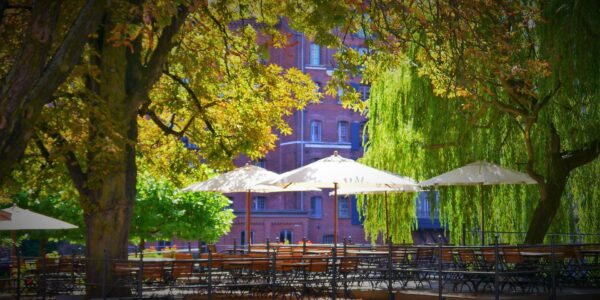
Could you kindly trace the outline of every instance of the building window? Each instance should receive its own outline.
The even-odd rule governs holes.
[[[323,238],[323,244],[332,244],[334,239],[332,238],[335,237],[331,234],[327,235],[324,235]]]
[[[337,104],[342,104],[341,98],[342,98],[344,92],[342,87],[338,87],[337,94]]]
[[[318,196],[315,196],[311,198],[310,206],[311,214],[312,217],[316,217],[321,218],[322,216],[322,198]]]
[[[313,142],[320,142],[321,140],[321,132],[322,130],[321,125],[321,121],[313,120],[312,122],[311,120],[310,140]]]
[[[310,65],[315,66],[321,65],[321,61],[320,46],[316,44],[311,44],[310,49],[310,62],[309,60]]]
[[[229,203],[227,207],[224,209],[232,209],[233,211],[234,207],[234,197],[228,196],[227,198],[229,199]]]
[[[266,198],[263,196],[255,196],[252,203],[252,210],[255,211],[260,211],[265,210],[265,206]]]
[[[293,233],[291,230],[285,229],[280,232],[279,239],[280,242],[285,243],[285,241],[286,241],[291,244],[292,243]]]
[[[244,245],[246,244],[246,240],[245,231],[241,231],[240,236],[240,245]],[[251,242],[254,243],[255,243],[255,232],[253,231],[251,231]]]
[[[342,198],[341,197],[338,201],[338,217],[341,218],[349,218],[350,216],[349,203],[349,199],[346,197]]]
[[[370,86],[368,85],[359,85],[358,91],[360,95],[360,99],[364,101],[368,100],[370,96]]]
[[[162,249],[166,247],[170,247],[171,245],[171,241],[168,241],[160,240],[156,242],[156,249],[157,251],[161,251]]]
[[[254,165],[262,168],[266,168],[266,160],[263,158],[262,158],[258,160],[253,163]]]
[[[348,122],[346,121],[339,121],[338,124],[338,141],[341,142],[348,142]]]

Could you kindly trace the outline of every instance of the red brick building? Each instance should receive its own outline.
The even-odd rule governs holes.
[[[300,241],[305,237],[314,243],[331,242],[333,237],[333,213],[339,213],[339,238],[350,237],[353,242],[364,243],[364,231],[359,221],[355,206],[355,200],[350,198],[341,198],[337,209],[333,207],[333,199],[328,195],[329,189],[321,192],[298,192],[267,194],[253,194],[252,229],[254,243],[264,243],[268,237],[272,242],[285,239],[295,243]],[[366,119],[358,113],[342,108],[338,97],[324,96],[319,104],[310,104],[304,110],[296,112],[287,120],[294,132],[288,136],[280,136],[276,149],[268,154],[261,160],[254,163],[277,173],[282,173],[310,163],[330,155],[335,151],[348,158],[356,159],[362,156],[362,128]],[[334,50],[319,46],[301,34],[295,34],[289,42],[295,46],[283,49],[270,49],[270,63],[274,63],[286,68],[294,67],[310,75],[320,87],[325,87],[336,65],[333,56]],[[237,217],[229,234],[223,237],[220,244],[240,244],[246,244],[245,225],[245,194],[229,194],[233,202],[233,208]],[[361,93],[364,99],[368,98],[369,86],[361,85],[358,79],[350,83]],[[357,37],[352,37],[347,40],[348,44],[362,51],[362,40]],[[236,162],[239,166],[248,161],[240,157]]]

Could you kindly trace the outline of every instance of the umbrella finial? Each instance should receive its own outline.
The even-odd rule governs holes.
[[[336,149],[333,153],[333,156],[339,156],[339,154],[337,150]]]

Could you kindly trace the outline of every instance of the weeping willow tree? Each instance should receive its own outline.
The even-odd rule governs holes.
[[[423,180],[476,160],[484,159],[507,167],[526,172],[538,181],[538,186],[507,186],[485,187],[486,231],[527,232],[521,235],[507,235],[502,238],[508,242],[541,243],[548,232],[573,233],[595,233],[600,231],[599,187],[600,121],[600,58],[597,51],[600,47],[600,25],[597,17],[600,7],[598,3],[562,1],[556,0],[543,3],[456,2],[446,3],[427,1],[405,4],[383,1],[369,8],[373,45],[383,52],[367,67],[367,74],[375,79],[368,105],[367,146],[364,160],[367,164]],[[449,187],[439,189],[439,204],[441,223],[447,225],[454,243],[461,239],[463,226],[470,231],[481,228],[479,193],[478,187]],[[406,200],[410,195],[404,195],[389,201],[393,227],[404,232],[391,232],[395,242],[402,241],[414,226],[414,202]],[[385,219],[381,218],[382,202],[369,199],[365,207],[365,231],[372,236],[385,231]],[[467,235],[467,241],[474,242],[475,236]]]

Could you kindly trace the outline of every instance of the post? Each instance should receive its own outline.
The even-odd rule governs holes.
[[[345,257],[347,254],[347,238],[344,238],[343,241],[343,253]]]
[[[213,299],[212,298],[212,252],[209,247],[208,252],[208,287],[207,296],[209,300]]]
[[[237,240],[234,236],[233,241],[233,253],[234,255],[237,254]]]
[[[332,260],[331,258],[332,264],[331,263],[332,269],[332,293],[331,298],[335,300],[337,296],[337,266],[336,262],[337,260],[337,247],[335,243],[333,247]],[[336,214],[337,216],[337,212],[336,210]]]
[[[17,298],[18,299],[20,299],[21,293],[21,285],[20,287],[21,279],[21,270],[20,263],[21,257],[20,253],[21,251],[20,247],[17,247],[16,244],[13,244],[13,249],[15,253],[16,257],[17,278],[17,282],[16,286],[17,292],[16,290]]]
[[[75,260],[75,251],[72,251],[71,258],[71,279],[73,286],[74,289],[76,285],[75,274],[75,265],[76,267]]]
[[[192,254],[190,253],[192,253],[191,242],[188,242],[188,253]]]
[[[484,187],[482,182],[480,185],[480,189],[481,207],[481,212],[482,216],[481,217],[482,221],[481,228],[481,245],[484,246],[485,246],[485,222],[484,203],[484,193],[483,189]]]
[[[336,183],[334,183],[334,234],[333,238],[334,244],[334,249],[337,244],[338,224],[338,200],[338,196],[337,192],[338,184]]]
[[[249,189],[246,193],[246,224],[245,229],[246,233],[245,234],[247,248],[249,254],[251,250],[251,198]]]
[[[266,247],[267,255],[269,255],[270,251],[270,242],[269,238],[266,238]]]
[[[463,246],[466,245],[466,225],[464,221],[462,224],[462,244]]]
[[[272,300],[275,300],[276,298],[276,255],[277,255],[276,251],[274,251],[272,256],[271,273],[271,284]]]
[[[494,288],[495,300],[499,300],[499,273],[498,275],[499,269],[499,257],[498,238],[498,234],[496,234],[494,240]]]
[[[46,258],[44,253],[41,254],[43,254],[42,259],[42,270],[41,275],[42,281],[41,285],[42,291],[42,299],[46,299],[47,281],[47,265]]]
[[[102,299],[106,299],[106,278],[108,258],[108,254],[106,250],[107,249],[104,249],[103,254],[102,270],[101,281],[101,287]]]
[[[305,237],[303,237],[303,255],[307,254],[306,253],[307,246],[306,245],[307,238]]]
[[[393,288],[393,262],[392,245],[391,240],[388,236],[388,298],[389,300],[393,300],[394,299]]]
[[[439,257],[438,276],[438,296],[439,300],[443,300],[443,274],[442,270],[443,268],[443,255],[442,253],[443,249],[443,245],[441,237],[441,235],[438,235],[438,239],[439,249],[438,253]]]
[[[552,282],[551,291],[551,298],[552,300],[556,300],[556,267],[555,246],[555,241],[556,235],[551,235],[551,278]]]
[[[142,291],[143,271],[144,271],[143,264],[143,252],[141,252],[139,258],[139,269],[137,281],[136,288],[138,299],[141,299],[142,297]]]

